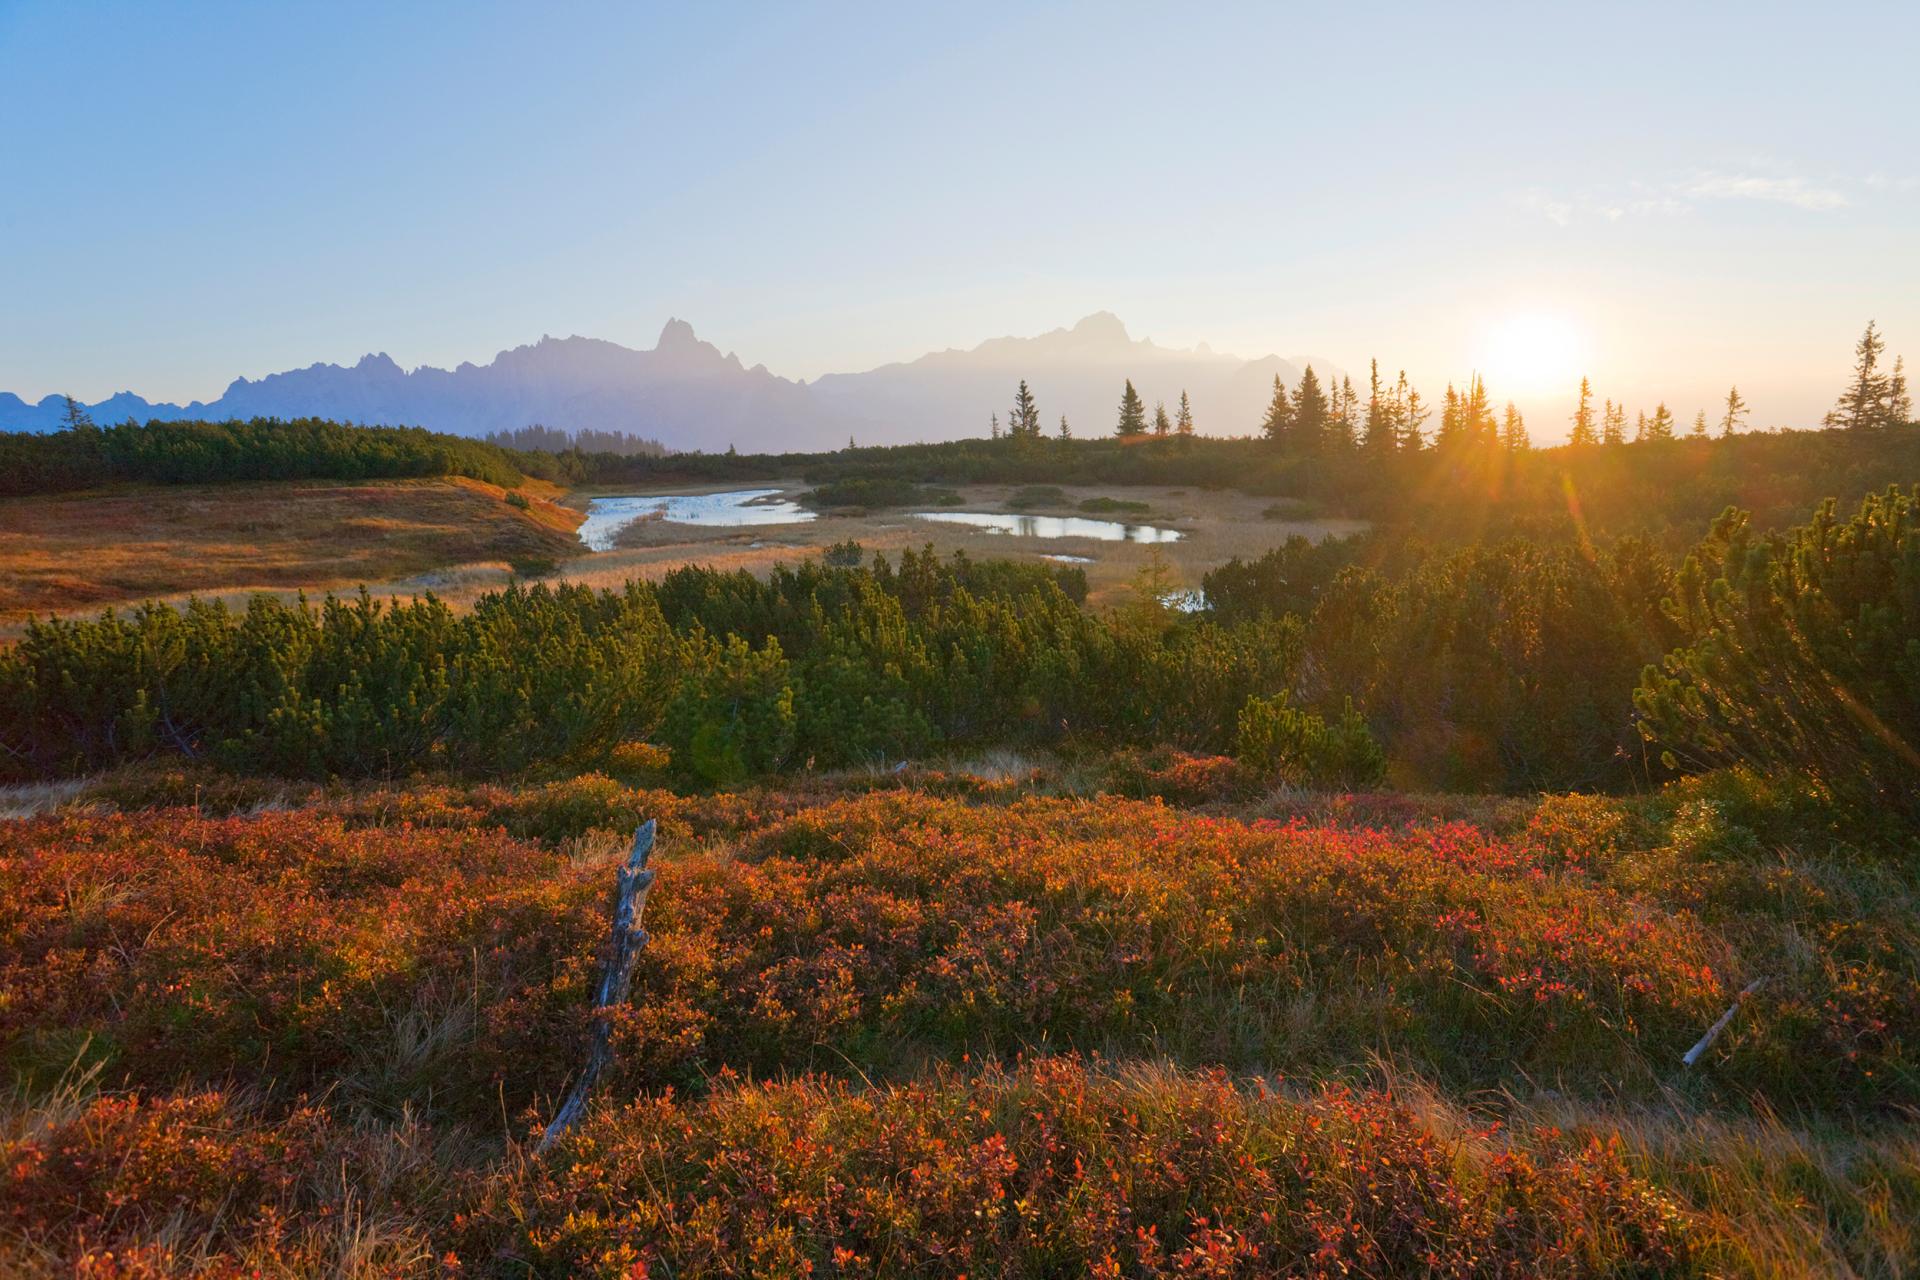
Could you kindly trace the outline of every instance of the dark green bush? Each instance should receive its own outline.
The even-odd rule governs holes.
[[[1920,816],[1920,490],[1895,487],[1865,500],[1850,518],[1842,520],[1832,500],[1821,505],[1810,523],[1778,536],[1756,537],[1747,514],[1729,509],[1687,560],[1674,583],[1670,612],[1685,641],[1658,665],[1647,667],[1636,697],[1644,732],[1674,766],[1697,769],[1732,763],[1805,773],[1835,794]]]

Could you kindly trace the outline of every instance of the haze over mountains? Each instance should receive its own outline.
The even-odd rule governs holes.
[[[586,337],[552,338],[501,352],[489,364],[405,370],[384,353],[368,355],[352,366],[319,363],[255,380],[237,379],[212,403],[152,404],[128,391],[87,407],[95,420],[314,416],[373,424],[414,425],[471,436],[538,423],[568,430],[591,428],[647,435],[679,450],[773,452],[838,448],[851,436],[863,444],[890,444],[987,434],[989,414],[1005,415],[1018,381],[1025,377],[1034,391],[1049,435],[1065,413],[1076,435],[1103,435],[1112,431],[1123,380],[1130,377],[1149,406],[1163,400],[1171,410],[1186,389],[1202,434],[1249,434],[1261,420],[1276,373],[1294,386],[1306,361],[1267,356],[1249,360],[1200,347],[1175,350],[1132,338],[1116,315],[1100,311],[1072,326],[1029,338],[1005,337],[863,372],[825,375],[811,384],[783,378],[699,339],[686,321],[669,319],[651,351]],[[53,430],[61,424],[64,404],[57,394],[32,404],[0,391],[0,430]],[[1333,370],[1326,361],[1312,361],[1323,376]]]

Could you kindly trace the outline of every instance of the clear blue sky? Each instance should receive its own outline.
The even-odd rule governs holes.
[[[1826,408],[1867,318],[1920,361],[1920,5],[930,6],[0,3],[0,390],[97,398],[126,387],[154,399],[212,398],[233,377],[385,349],[403,364],[454,364],[553,332],[650,345],[669,314],[774,372],[802,378],[1063,324],[1103,307],[1160,342],[1404,366],[1431,395],[1478,365],[1528,410],[1538,437],[1560,434],[1569,365],[1638,407],[1666,397],[1684,417],[1737,379],[1765,422],[1804,423]]]

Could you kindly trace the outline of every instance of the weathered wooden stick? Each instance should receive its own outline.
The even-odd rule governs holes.
[[[1767,978],[1761,977],[1754,980],[1740,992],[1735,1002],[1708,1030],[1705,1034],[1683,1057],[1683,1066],[1692,1067],[1732,1021],[1744,1001],[1759,990],[1764,984]]]
[[[586,1062],[563,1104],[544,1132],[536,1151],[543,1154],[579,1119],[598,1076],[612,1060],[611,1025],[613,1011],[626,1001],[634,963],[648,936],[639,922],[655,873],[646,864],[654,842],[655,822],[650,819],[637,830],[628,860],[618,874],[612,915],[610,947],[596,993],[594,1019]]]

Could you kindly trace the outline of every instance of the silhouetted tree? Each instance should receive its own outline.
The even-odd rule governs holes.
[[[1169,435],[1171,423],[1163,401],[1156,403],[1154,418],[1154,435],[1163,438]]]
[[[1913,421],[1913,407],[1906,380],[1903,357],[1896,357],[1892,373],[1887,382],[1886,391],[1882,398],[1880,416],[1882,424],[1888,427],[1906,425]]]
[[[1852,381],[1834,409],[1824,420],[1826,425],[1848,429],[1867,429],[1883,425],[1883,403],[1888,393],[1888,379],[1876,371],[1885,347],[1884,337],[1877,332],[1876,322],[1870,322],[1856,347],[1856,361]]]
[[[1509,401],[1505,408],[1501,439],[1505,447],[1510,451],[1523,451],[1531,448],[1530,437],[1525,426],[1523,417],[1513,402]]]
[[[1187,391],[1183,389],[1181,393],[1174,428],[1177,435],[1184,438],[1191,438],[1194,433],[1194,420]]]
[[[1737,385],[1730,388],[1725,401],[1725,411],[1721,420],[1721,434],[1723,438],[1732,436],[1740,426],[1747,413],[1748,407],[1738,390]]]
[[[1666,441],[1674,439],[1675,418],[1664,402],[1659,402],[1653,417],[1645,421],[1642,438],[1647,440]]]
[[[1130,380],[1127,379],[1120,404],[1116,435],[1123,438],[1137,437],[1145,433],[1146,422],[1143,402]]]
[[[1608,445],[1619,445],[1625,443],[1625,413],[1624,404],[1617,405],[1609,399],[1605,401],[1605,409],[1602,421],[1602,442]]]
[[[1294,412],[1281,378],[1276,373],[1273,383],[1273,393],[1265,418],[1261,424],[1262,435],[1276,444],[1286,444],[1294,423]]]
[[[64,403],[62,421],[64,429],[76,432],[90,432],[99,430],[87,410],[69,394],[63,397]]]
[[[1009,434],[1016,439],[1037,439],[1040,435],[1039,416],[1035,400],[1024,378],[1019,384],[1014,404],[1009,417]]]
[[[1392,400],[1384,393],[1377,360],[1370,360],[1369,393],[1361,444],[1370,452],[1388,451],[1397,446],[1400,435]]]
[[[1591,391],[1589,379],[1583,376],[1580,386],[1578,403],[1573,419],[1573,427],[1568,443],[1579,448],[1591,447],[1599,442],[1595,421],[1595,414],[1591,401]]]
[[[1324,447],[1329,415],[1329,403],[1315,372],[1310,364],[1304,370],[1293,407],[1293,434],[1295,447],[1303,452],[1316,452]]]

